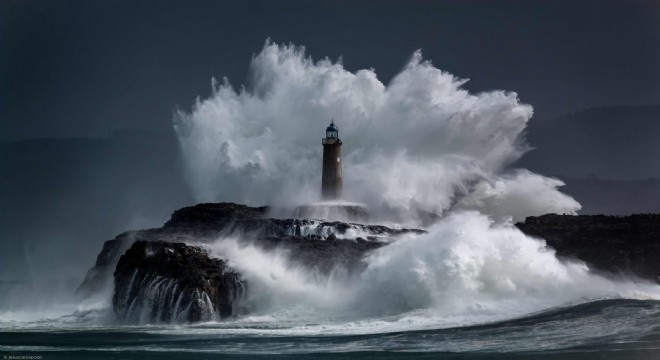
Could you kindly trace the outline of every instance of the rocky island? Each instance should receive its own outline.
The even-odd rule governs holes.
[[[216,320],[237,314],[240,310],[240,301],[248,294],[249,285],[239,272],[229,266],[226,260],[211,257],[203,246],[228,237],[268,250],[282,249],[287,251],[292,262],[325,275],[338,266],[356,275],[366,266],[362,260],[367,252],[385,246],[405,234],[423,234],[425,230],[413,229],[397,229],[384,226],[306,219],[283,219],[269,218],[269,207],[253,207],[230,203],[205,203],[177,210],[162,228],[126,232],[105,243],[94,267],[90,269],[78,291],[81,296],[88,296],[107,286],[113,288],[113,309],[119,320],[130,323],[151,323],[192,322]],[[526,234],[545,240],[548,247],[555,249],[558,257],[583,261],[594,271],[608,275],[631,275],[654,281],[660,280],[660,215],[600,216],[545,215],[538,217],[530,217],[515,225]]]
[[[361,261],[366,252],[383,246],[404,234],[425,232],[417,229],[396,229],[384,226],[302,219],[281,219],[267,218],[269,207],[252,207],[230,203],[206,203],[180,209],[173,213],[170,220],[160,228],[125,232],[105,242],[94,266],[89,271],[77,291],[80,296],[89,296],[108,286],[114,286],[113,308],[119,319],[128,322],[191,322],[223,318],[237,313],[236,301],[245,295],[248,284],[221,259],[212,259],[199,245],[209,244],[226,237],[231,237],[245,244],[251,244],[266,250],[280,249],[288,251],[292,262],[325,275],[337,267],[342,267],[352,273],[358,273],[366,265]]]

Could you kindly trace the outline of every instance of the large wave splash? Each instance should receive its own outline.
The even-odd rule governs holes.
[[[369,254],[365,259],[368,268],[357,276],[349,276],[339,268],[329,276],[322,276],[307,268],[293,266],[285,251],[269,252],[229,239],[221,239],[209,246],[211,254],[230,259],[230,264],[240,271],[251,286],[247,302],[250,316],[240,320],[272,321],[279,323],[308,324],[299,328],[295,324],[292,333],[360,333],[401,331],[477,324],[519,317],[552,308],[603,299],[623,298],[660,300],[660,287],[645,280],[615,279],[602,277],[590,272],[588,266],[580,262],[562,262],[556,258],[554,250],[547,248],[544,241],[528,237],[510,224],[495,223],[485,215],[472,211],[451,214],[430,228],[428,233],[406,236]]]
[[[523,170],[507,170],[507,166],[528,150],[524,137],[524,129],[533,112],[531,106],[519,102],[515,92],[495,91],[473,94],[462,88],[466,81],[436,68],[417,51],[397,76],[386,86],[381,82],[372,68],[350,73],[340,63],[325,59],[315,62],[305,55],[304,47],[274,44],[268,41],[260,53],[251,60],[248,85],[235,89],[226,78],[221,85],[213,80],[213,95],[203,100],[198,98],[190,112],[177,111],[174,121],[187,167],[188,178],[199,201],[233,201],[257,205],[265,203],[292,206],[317,200],[320,195],[321,153],[320,139],[331,118],[336,120],[343,143],[345,197],[350,200],[365,203],[373,210],[384,207],[404,210],[421,210],[440,214],[452,209],[474,209],[500,218],[511,217],[518,221],[526,216],[548,213],[574,213],[581,207],[576,201],[556,190],[563,182]]]

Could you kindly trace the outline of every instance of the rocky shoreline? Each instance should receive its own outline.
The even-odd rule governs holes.
[[[384,226],[302,219],[275,219],[267,217],[268,207],[252,207],[230,203],[209,203],[183,208],[173,213],[170,220],[160,228],[125,232],[113,239],[105,242],[94,266],[88,272],[77,292],[81,297],[89,296],[109,286],[113,287],[113,307],[119,319],[131,323],[178,322],[194,322],[221,318],[235,314],[238,302],[245,294],[248,284],[221,259],[212,259],[199,245],[209,244],[221,239],[231,239],[267,250],[285,250],[292,262],[323,275],[339,267],[350,273],[358,274],[366,265],[361,261],[366,252],[383,246],[404,234],[425,232],[417,229],[395,229]]]
[[[268,217],[269,207],[252,207],[229,203],[209,203],[183,208],[173,213],[170,220],[160,228],[126,232],[105,243],[93,268],[89,270],[78,290],[80,297],[90,296],[107,286],[113,286],[113,308],[119,320],[131,323],[179,323],[218,320],[237,314],[240,310],[241,300],[245,298],[249,285],[238,272],[230,268],[226,260],[210,257],[203,247],[222,239],[230,239],[267,250],[281,249],[288,253],[290,261],[320,274],[327,274],[340,267],[350,274],[359,274],[366,265],[362,260],[369,251],[385,246],[404,234],[423,234],[425,230],[413,229],[395,229],[386,226],[304,219],[274,219]],[[595,216],[545,215],[538,217],[530,217],[515,225],[526,234],[545,240],[547,245],[555,250],[558,258],[583,260],[592,270],[607,275],[631,275],[660,283],[660,215]]]
[[[519,229],[528,235],[543,239],[548,246],[556,250],[556,254],[559,258],[568,259],[579,259],[589,265],[592,270],[606,276],[611,275],[630,275],[660,283],[660,214],[638,214],[626,216],[582,215],[577,216],[549,214],[537,217],[529,217],[523,222],[516,224]]]

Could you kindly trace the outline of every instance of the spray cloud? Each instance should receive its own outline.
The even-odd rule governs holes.
[[[574,213],[581,207],[576,201],[556,190],[564,183],[523,170],[507,170],[506,166],[518,158],[528,149],[522,133],[533,112],[531,106],[520,103],[515,92],[495,91],[472,94],[461,87],[466,81],[436,68],[417,51],[398,75],[387,86],[380,82],[373,69],[349,72],[339,63],[325,59],[315,62],[305,55],[304,47],[267,42],[261,52],[252,59],[250,69],[251,84],[236,91],[226,78],[221,85],[213,81],[213,94],[207,99],[198,99],[190,112],[180,111],[175,114],[175,126],[187,165],[188,178],[199,201],[236,201],[255,205],[266,203],[289,206],[317,200],[320,192],[321,156],[320,136],[332,117],[337,122],[343,142],[345,198],[368,204],[372,209],[384,206],[406,210],[418,209],[440,213],[456,208],[476,210],[499,217],[521,218],[546,213]]]

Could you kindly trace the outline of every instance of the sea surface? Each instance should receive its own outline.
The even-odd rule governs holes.
[[[523,317],[488,323],[434,327],[432,323],[416,322],[413,314],[367,319],[344,318],[336,319],[326,318],[284,321],[267,316],[246,316],[226,321],[191,325],[148,325],[134,326],[99,324],[98,314],[92,311],[36,321],[4,321],[0,323],[0,356],[16,359],[249,359],[257,358],[272,359],[309,358],[332,359],[355,359],[370,358],[393,359],[419,358],[478,359],[660,359],[660,300],[609,299],[593,301],[551,309]]]

